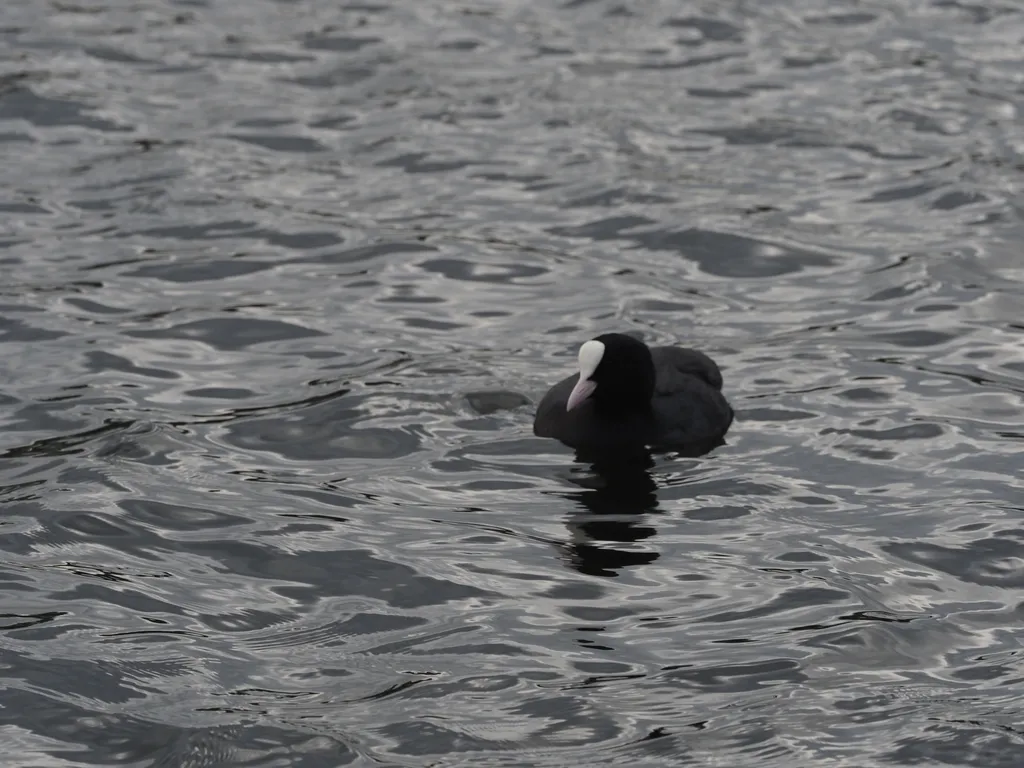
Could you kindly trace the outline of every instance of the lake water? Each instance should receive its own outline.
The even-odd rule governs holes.
[[[290,766],[863,768],[934,765],[1020,768],[1024,755],[1024,9],[1016,0],[553,1],[497,0],[5,0],[0,11],[0,499],[0,764],[7,766]],[[702,457],[659,456],[651,469],[609,478],[531,433],[532,407],[550,384],[571,373],[579,343],[609,329],[703,349],[720,363],[737,417],[725,445]]]

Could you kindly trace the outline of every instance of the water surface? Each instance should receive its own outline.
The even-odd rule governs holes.
[[[0,739],[7,764],[23,766],[759,766],[861,768],[926,765],[1016,768],[1024,762],[1021,637],[1024,576],[1024,231],[1023,220],[1024,8],[1013,2],[787,0],[783,2],[610,2],[161,0],[7,1],[0,10],[0,495],[0,683]],[[579,342],[607,330],[641,331],[649,342],[693,344],[719,360],[738,416],[726,445],[703,457],[660,456],[649,470],[602,475],[530,431],[533,403],[571,368]]]

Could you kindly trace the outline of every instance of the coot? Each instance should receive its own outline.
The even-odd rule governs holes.
[[[651,348],[633,336],[609,332],[584,343],[578,354],[579,372],[562,380],[546,393],[537,408],[533,429],[536,436],[554,438],[584,454],[606,456],[643,450],[680,450],[694,455],[722,444],[735,414],[721,391],[723,382],[721,372],[713,360],[699,351],[678,347],[663,346]]]

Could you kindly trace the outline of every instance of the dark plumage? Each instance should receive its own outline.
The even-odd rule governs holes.
[[[733,420],[733,411],[722,393],[722,376],[715,362],[699,351],[677,347],[648,347],[636,338],[622,334],[612,333],[600,336],[580,347],[580,367],[585,375],[581,384],[579,372],[559,382],[546,393],[537,409],[534,422],[534,435],[554,438],[584,454],[609,456],[619,453],[634,453],[645,448],[700,453],[720,445]]]

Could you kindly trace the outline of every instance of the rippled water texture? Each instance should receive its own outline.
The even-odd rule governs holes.
[[[702,766],[812,768],[937,765],[1018,768],[1024,763],[1024,457],[1024,6],[1011,0],[711,1],[342,0],[5,0],[0,7],[0,453],[0,755],[7,766]],[[720,362],[737,416],[726,445],[703,457],[661,456],[650,470],[611,475],[574,462],[571,451],[531,435],[532,408],[548,385],[571,372],[578,343],[605,330],[641,331],[650,343],[679,342],[706,350]]]

